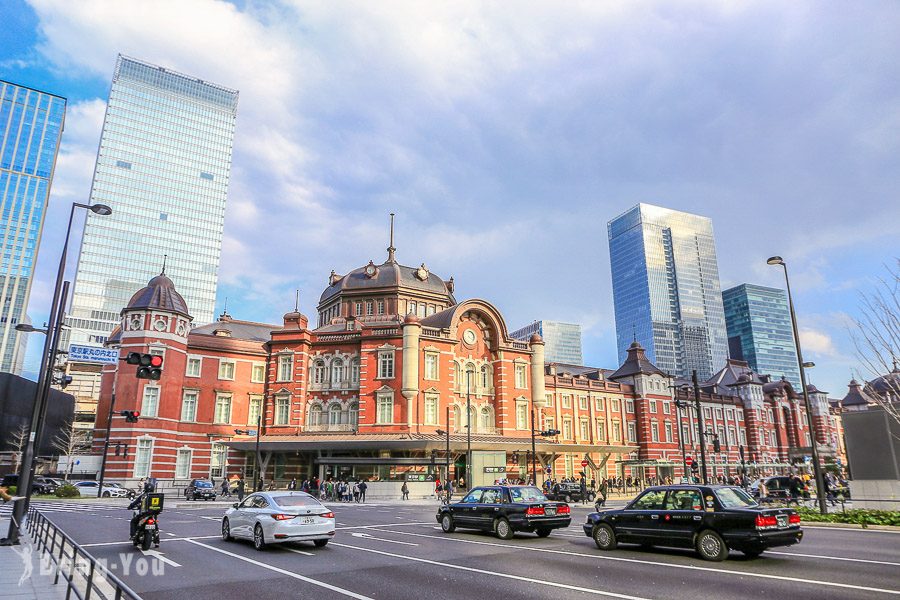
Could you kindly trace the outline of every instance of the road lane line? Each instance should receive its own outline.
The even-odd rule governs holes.
[[[331,545],[343,548],[359,550],[366,552],[442,567],[487,575],[491,577],[510,579],[520,582],[531,583],[590,594],[623,599],[624,600],[648,600],[645,598],[572,585],[502,573],[421,558],[401,555],[383,551],[337,543]]]
[[[417,523],[405,523],[401,524],[393,523],[370,525],[358,526],[336,527],[336,530],[367,529],[385,527],[406,526],[412,526],[431,525],[431,522],[426,523],[422,522]]]
[[[196,541],[192,539],[185,539],[190,543],[237,559],[271,571],[321,587],[358,600],[374,600],[373,598],[359,594],[346,589],[342,588],[300,575],[296,573],[270,565],[224,550],[205,544]]]
[[[278,546],[280,550],[283,550],[303,555],[310,556],[316,556],[313,553],[292,548],[286,547],[281,546],[280,544],[276,546]]]
[[[402,535],[428,538],[504,548],[590,558],[601,560],[635,563],[639,564],[734,575],[742,577],[753,577],[765,579],[771,579],[831,587],[835,587],[868,591],[893,595],[900,595],[900,590],[893,590],[833,582],[806,579],[793,576],[784,576],[725,569],[719,569],[694,565],[684,565],[639,559],[590,554],[525,546],[512,544],[512,545],[442,536],[437,536],[401,531],[395,531],[380,529],[380,531]]]
[[[95,543],[81,544],[81,547],[98,547],[119,545],[126,544],[131,545],[132,543],[130,540],[128,541]],[[205,539],[220,538],[220,535],[207,535],[205,536],[191,536],[180,538],[166,539],[167,542],[182,541],[187,541],[191,539]],[[176,534],[168,534],[172,536]]]
[[[378,538],[371,535],[367,533],[361,532],[353,532],[351,536],[365,539],[369,539],[378,541],[411,546],[419,546],[419,544],[383,538]]]
[[[819,555],[815,555],[789,552],[774,551],[768,550],[765,554],[774,554],[788,556],[794,556],[810,558],[845,561],[896,566],[900,566],[900,563],[896,562],[883,561],[867,559],[863,559],[844,557],[839,557]]]

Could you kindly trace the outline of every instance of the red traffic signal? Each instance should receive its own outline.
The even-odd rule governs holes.
[[[136,373],[136,377],[142,379],[159,380],[162,374],[163,356],[152,354],[143,354],[135,352],[130,352],[125,359],[127,364],[139,365]]]
[[[120,411],[120,416],[124,417],[127,422],[135,423],[139,421],[140,411]]]

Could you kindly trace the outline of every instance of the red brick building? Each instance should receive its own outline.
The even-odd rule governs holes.
[[[179,487],[190,478],[253,473],[255,437],[234,432],[260,429],[260,453],[265,479],[357,477],[378,481],[423,480],[445,476],[444,463],[449,439],[451,478],[465,477],[467,456],[471,456],[471,483],[477,484],[505,477],[527,479],[534,461],[540,481],[547,466],[554,477],[575,476],[584,470],[591,477],[681,477],[686,457],[699,458],[694,394],[651,364],[636,343],[617,371],[544,363],[542,339],[535,335],[528,343],[510,339],[502,314],[485,299],[455,300],[453,278],[445,281],[422,265],[417,268],[398,264],[393,246],[383,264],[371,262],[344,275],[332,273],[318,303],[316,328],[297,310],[285,314],[281,325],[244,322],[223,314],[216,323],[192,329],[189,308],[164,274],[136,293],[122,313],[122,324],[108,342],[122,352],[162,353],[165,373],[158,383],[134,378],[133,367],[123,363],[104,369],[94,451],[101,451],[109,427],[106,416],[115,397],[107,477],[129,481],[150,475]],[[736,473],[743,445],[747,462],[766,469],[784,468],[809,445],[802,405],[789,383],[763,380],[740,361],[731,361],[700,389],[711,474]],[[532,418],[535,430],[559,429],[559,436],[535,439],[536,456],[532,462]],[[141,411],[139,423],[127,423],[118,413],[123,410]],[[718,436],[721,452],[713,452],[712,437]]]

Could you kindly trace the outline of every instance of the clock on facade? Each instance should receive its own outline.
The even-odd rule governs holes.
[[[466,344],[470,345],[474,345],[476,341],[476,335],[474,331],[470,329],[466,329],[463,334],[463,340]]]
[[[366,266],[365,271],[366,275],[370,277],[372,277],[376,274],[377,270],[374,264],[370,264]]]

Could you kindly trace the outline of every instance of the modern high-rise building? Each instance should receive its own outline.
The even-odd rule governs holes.
[[[712,222],[706,217],[641,203],[608,223],[608,232],[619,360],[624,363],[629,345],[636,340],[645,348],[647,357],[665,372],[687,379],[695,369],[702,381],[724,366],[727,356],[727,336],[716,256]]]
[[[25,314],[30,293],[49,193],[65,118],[66,98],[0,80],[0,204],[3,210],[0,225],[0,246],[3,252],[0,262],[0,371],[20,373],[24,356],[27,335],[15,331],[16,324],[29,322]]]
[[[561,363],[573,365],[583,365],[583,358],[581,325],[552,321],[536,321],[529,325],[510,333],[511,338],[528,341],[535,332],[542,336],[545,345],[545,363]]]
[[[731,358],[746,361],[756,373],[772,375],[776,378],[785,377],[794,387],[801,384],[787,296],[784,290],[745,283],[724,291],[722,295],[728,335],[729,351]]]
[[[212,322],[213,317],[239,92],[135,59],[119,56],[112,81],[91,190],[91,203],[103,203],[113,208],[112,215],[99,217],[88,212],[79,258],[71,310],[67,322],[71,326],[70,343],[102,344],[120,320],[120,312],[127,304],[132,294],[165,267],[166,274],[179,281],[179,290],[191,307],[197,324]]]

